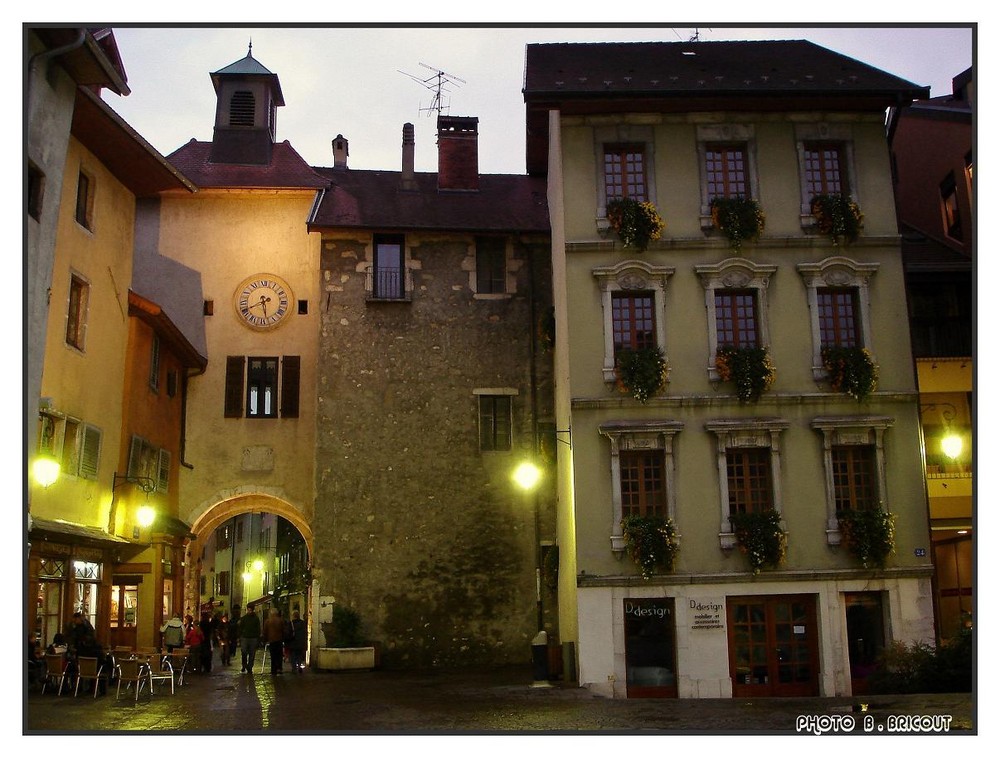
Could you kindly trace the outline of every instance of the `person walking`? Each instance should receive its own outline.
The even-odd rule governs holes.
[[[291,627],[292,625],[291,661],[293,669],[296,673],[300,673],[304,667],[305,654],[307,645],[307,629],[306,622],[301,619],[298,610],[292,613]]]
[[[240,619],[238,626],[238,634],[240,641],[241,656],[242,664],[241,673],[252,673],[258,643],[261,636],[261,624],[252,606],[248,604],[245,615]]]
[[[167,620],[160,629],[162,637],[162,643],[168,653],[172,653],[174,649],[184,646],[185,631],[183,623],[179,613],[175,613],[172,618]]]
[[[225,637],[228,652],[225,664],[226,666],[230,665],[231,658],[234,656],[239,646],[239,635],[240,607],[234,604],[231,615],[229,615],[220,635]]]
[[[203,612],[201,616],[200,626],[203,640],[201,648],[201,670],[207,673],[211,671],[213,659],[213,652],[214,632],[215,624],[209,612]]]
[[[272,608],[268,618],[264,625],[263,635],[270,654],[271,669],[270,673],[274,675],[282,673],[282,666],[285,632],[285,625],[278,608]]]
[[[202,646],[204,642],[204,635],[199,624],[195,623],[192,618],[188,615],[188,626],[185,638],[185,644],[189,650],[189,659],[191,666],[191,671],[196,672],[201,671],[202,657]]]

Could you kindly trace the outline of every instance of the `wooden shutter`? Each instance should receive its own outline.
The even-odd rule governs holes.
[[[300,356],[283,356],[281,370],[281,403],[280,412],[282,417],[291,418],[298,418],[299,412]]]
[[[171,455],[169,451],[161,449],[158,456],[157,479],[157,490],[165,493],[168,491],[170,468]]]
[[[131,478],[136,478],[147,473],[143,470],[142,459],[143,441],[140,437],[133,435],[131,440],[130,451],[127,470],[127,476]]]
[[[88,424],[84,426],[81,448],[79,473],[81,477],[96,479],[98,474],[101,440],[101,430]]]
[[[243,411],[245,365],[245,356],[228,356],[226,366],[225,395],[225,401],[224,418],[238,418],[242,416]]]

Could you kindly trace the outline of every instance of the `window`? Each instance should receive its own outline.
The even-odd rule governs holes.
[[[39,451],[59,458],[61,472],[69,475],[92,479],[97,477],[100,458],[102,433],[97,427],[55,412],[42,412],[40,416],[39,443]]]
[[[166,379],[167,395],[172,398],[176,396],[178,388],[178,372],[172,370],[167,372]]]
[[[245,532],[245,526],[244,521],[240,520],[236,522],[236,541],[241,544],[244,540]]]
[[[255,98],[253,92],[244,90],[234,91],[230,101],[230,112],[229,125],[237,127],[253,127],[255,118]]]
[[[149,385],[151,390],[155,393],[159,391],[160,359],[160,340],[158,335],[154,334],[152,338],[150,358]]]
[[[860,345],[857,312],[857,291],[852,288],[819,288],[817,292],[817,306],[820,334],[821,347],[854,347]]]
[[[227,356],[226,368],[224,414],[226,418],[264,418],[297,418],[299,414],[301,361],[299,356],[265,357]]]
[[[376,235],[374,239],[374,254],[372,270],[372,282],[369,290],[374,300],[405,300],[408,289],[406,285],[405,250],[404,238],[400,235]]]
[[[506,283],[506,241],[499,237],[476,237],[476,294],[505,294],[507,290]]]
[[[658,346],[666,352],[665,332],[662,318],[657,315],[664,313],[666,284],[675,268],[650,265],[644,261],[630,260],[613,266],[599,267],[591,270],[601,291],[604,337],[603,379],[608,382],[615,382],[616,357],[622,348],[635,349]]]
[[[621,350],[637,350],[657,346],[655,326],[654,294],[649,291],[639,293],[613,293],[612,298],[612,331],[616,358]]]
[[[512,447],[512,430],[511,397],[508,393],[503,395],[479,395],[479,425],[480,451],[509,451]]]
[[[694,268],[705,290],[705,303],[708,320],[709,340],[709,358],[708,373],[710,381],[719,381],[719,376],[714,362],[719,346],[749,347],[768,347],[770,343],[767,313],[767,291],[770,277],[778,268],[773,265],[756,264],[746,259],[730,258],[718,264],[699,265]]]
[[[156,484],[157,490],[166,494],[169,488],[170,468],[171,455],[170,452],[164,449],[159,449],[158,454],[157,475]]]
[[[658,421],[629,421],[606,421],[598,429],[610,441],[611,481],[611,501],[608,515],[612,552],[619,553],[625,550],[621,521],[627,515],[660,516],[666,518],[675,518],[675,466],[673,452],[673,439],[683,428],[683,422],[670,420]]]
[[[226,524],[216,529],[216,551],[229,549],[232,545],[232,529],[230,524]]]
[[[622,516],[666,516],[666,498],[664,468],[664,457],[661,451],[628,450],[620,453]]]
[[[221,571],[217,576],[217,582],[218,586],[216,592],[216,596],[229,596],[230,592],[230,577],[231,575],[229,571]]]
[[[249,358],[247,366],[247,394],[246,399],[247,417],[277,417],[277,398],[278,358]]]
[[[756,293],[752,290],[716,290],[715,297],[716,329],[718,345],[738,347],[758,347],[758,335],[756,309]]]
[[[875,453],[873,445],[839,445],[831,447],[831,462],[836,510],[870,510],[878,505],[878,494],[876,484]]]
[[[133,434],[131,444],[127,472],[130,479],[136,479],[143,480],[143,489],[156,490],[163,492],[168,491],[170,470],[170,455],[169,451],[158,448],[144,438]]]
[[[807,300],[810,313],[813,342],[813,375],[817,382],[826,378],[827,372],[823,366],[822,351],[824,347],[869,347],[871,334],[869,280],[879,269],[879,263],[859,263],[843,256],[834,256],[819,262],[798,264],[797,268],[807,289]]]
[[[855,185],[853,167],[854,157],[852,125],[845,123],[832,124],[823,122],[795,124],[795,134],[799,168],[800,198],[800,223],[803,229],[809,230],[815,227],[816,221],[811,212],[811,201],[817,194],[841,194],[852,196]],[[895,178],[894,155],[891,167]]]
[[[707,183],[709,201],[717,197],[727,198],[741,196],[750,197],[747,169],[747,157],[745,144],[713,144],[705,147],[705,172]]]
[[[745,513],[759,513],[770,510],[772,505],[770,463],[770,450],[766,448],[731,448],[726,450],[727,479],[729,510],[730,514]]]
[[[84,350],[89,300],[89,283],[76,274],[71,274],[69,287],[68,306],[66,329],[66,343],[79,350]]]
[[[819,417],[812,420],[811,427],[823,435],[823,451],[827,513],[826,531],[828,545],[839,545],[841,540],[837,511],[849,509],[869,509],[881,506],[886,507],[885,461],[884,442],[885,431],[894,424],[893,418],[882,416],[846,416],[842,417]]]
[[[720,496],[720,546],[725,550],[732,549],[736,543],[729,516],[737,513],[753,513],[773,510],[780,514],[783,508],[780,483],[781,461],[780,435],[789,426],[789,422],[779,418],[730,418],[707,421],[705,425],[706,430],[715,433],[717,438],[717,462]]]
[[[604,178],[605,196],[608,201],[618,198],[629,198],[644,202],[647,198],[646,185],[647,187],[644,146],[640,144],[616,145],[606,145],[604,149]]]
[[[30,217],[40,221],[44,192],[45,178],[44,174],[38,167],[31,163],[29,163],[27,171],[27,186],[26,209]]]
[[[805,172],[806,193],[810,198],[822,194],[842,194],[845,190],[842,168],[841,146],[836,143],[806,143],[803,149],[803,156]]]
[[[959,241],[963,240],[963,234],[961,221],[959,213],[958,196],[954,174],[950,174],[940,186],[943,217],[946,234],[951,238]]]
[[[93,227],[93,191],[92,180],[90,176],[81,170],[78,176],[78,182],[75,215],[76,222],[90,231]]]

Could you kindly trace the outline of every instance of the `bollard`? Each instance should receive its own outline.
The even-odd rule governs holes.
[[[543,630],[538,633],[532,640],[532,656],[534,681],[531,687],[552,687],[549,681],[547,633]]]

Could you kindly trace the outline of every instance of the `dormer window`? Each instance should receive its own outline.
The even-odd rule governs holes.
[[[236,127],[254,127],[255,100],[254,95],[251,91],[244,90],[240,90],[233,93],[230,103],[230,112],[229,125]]]

